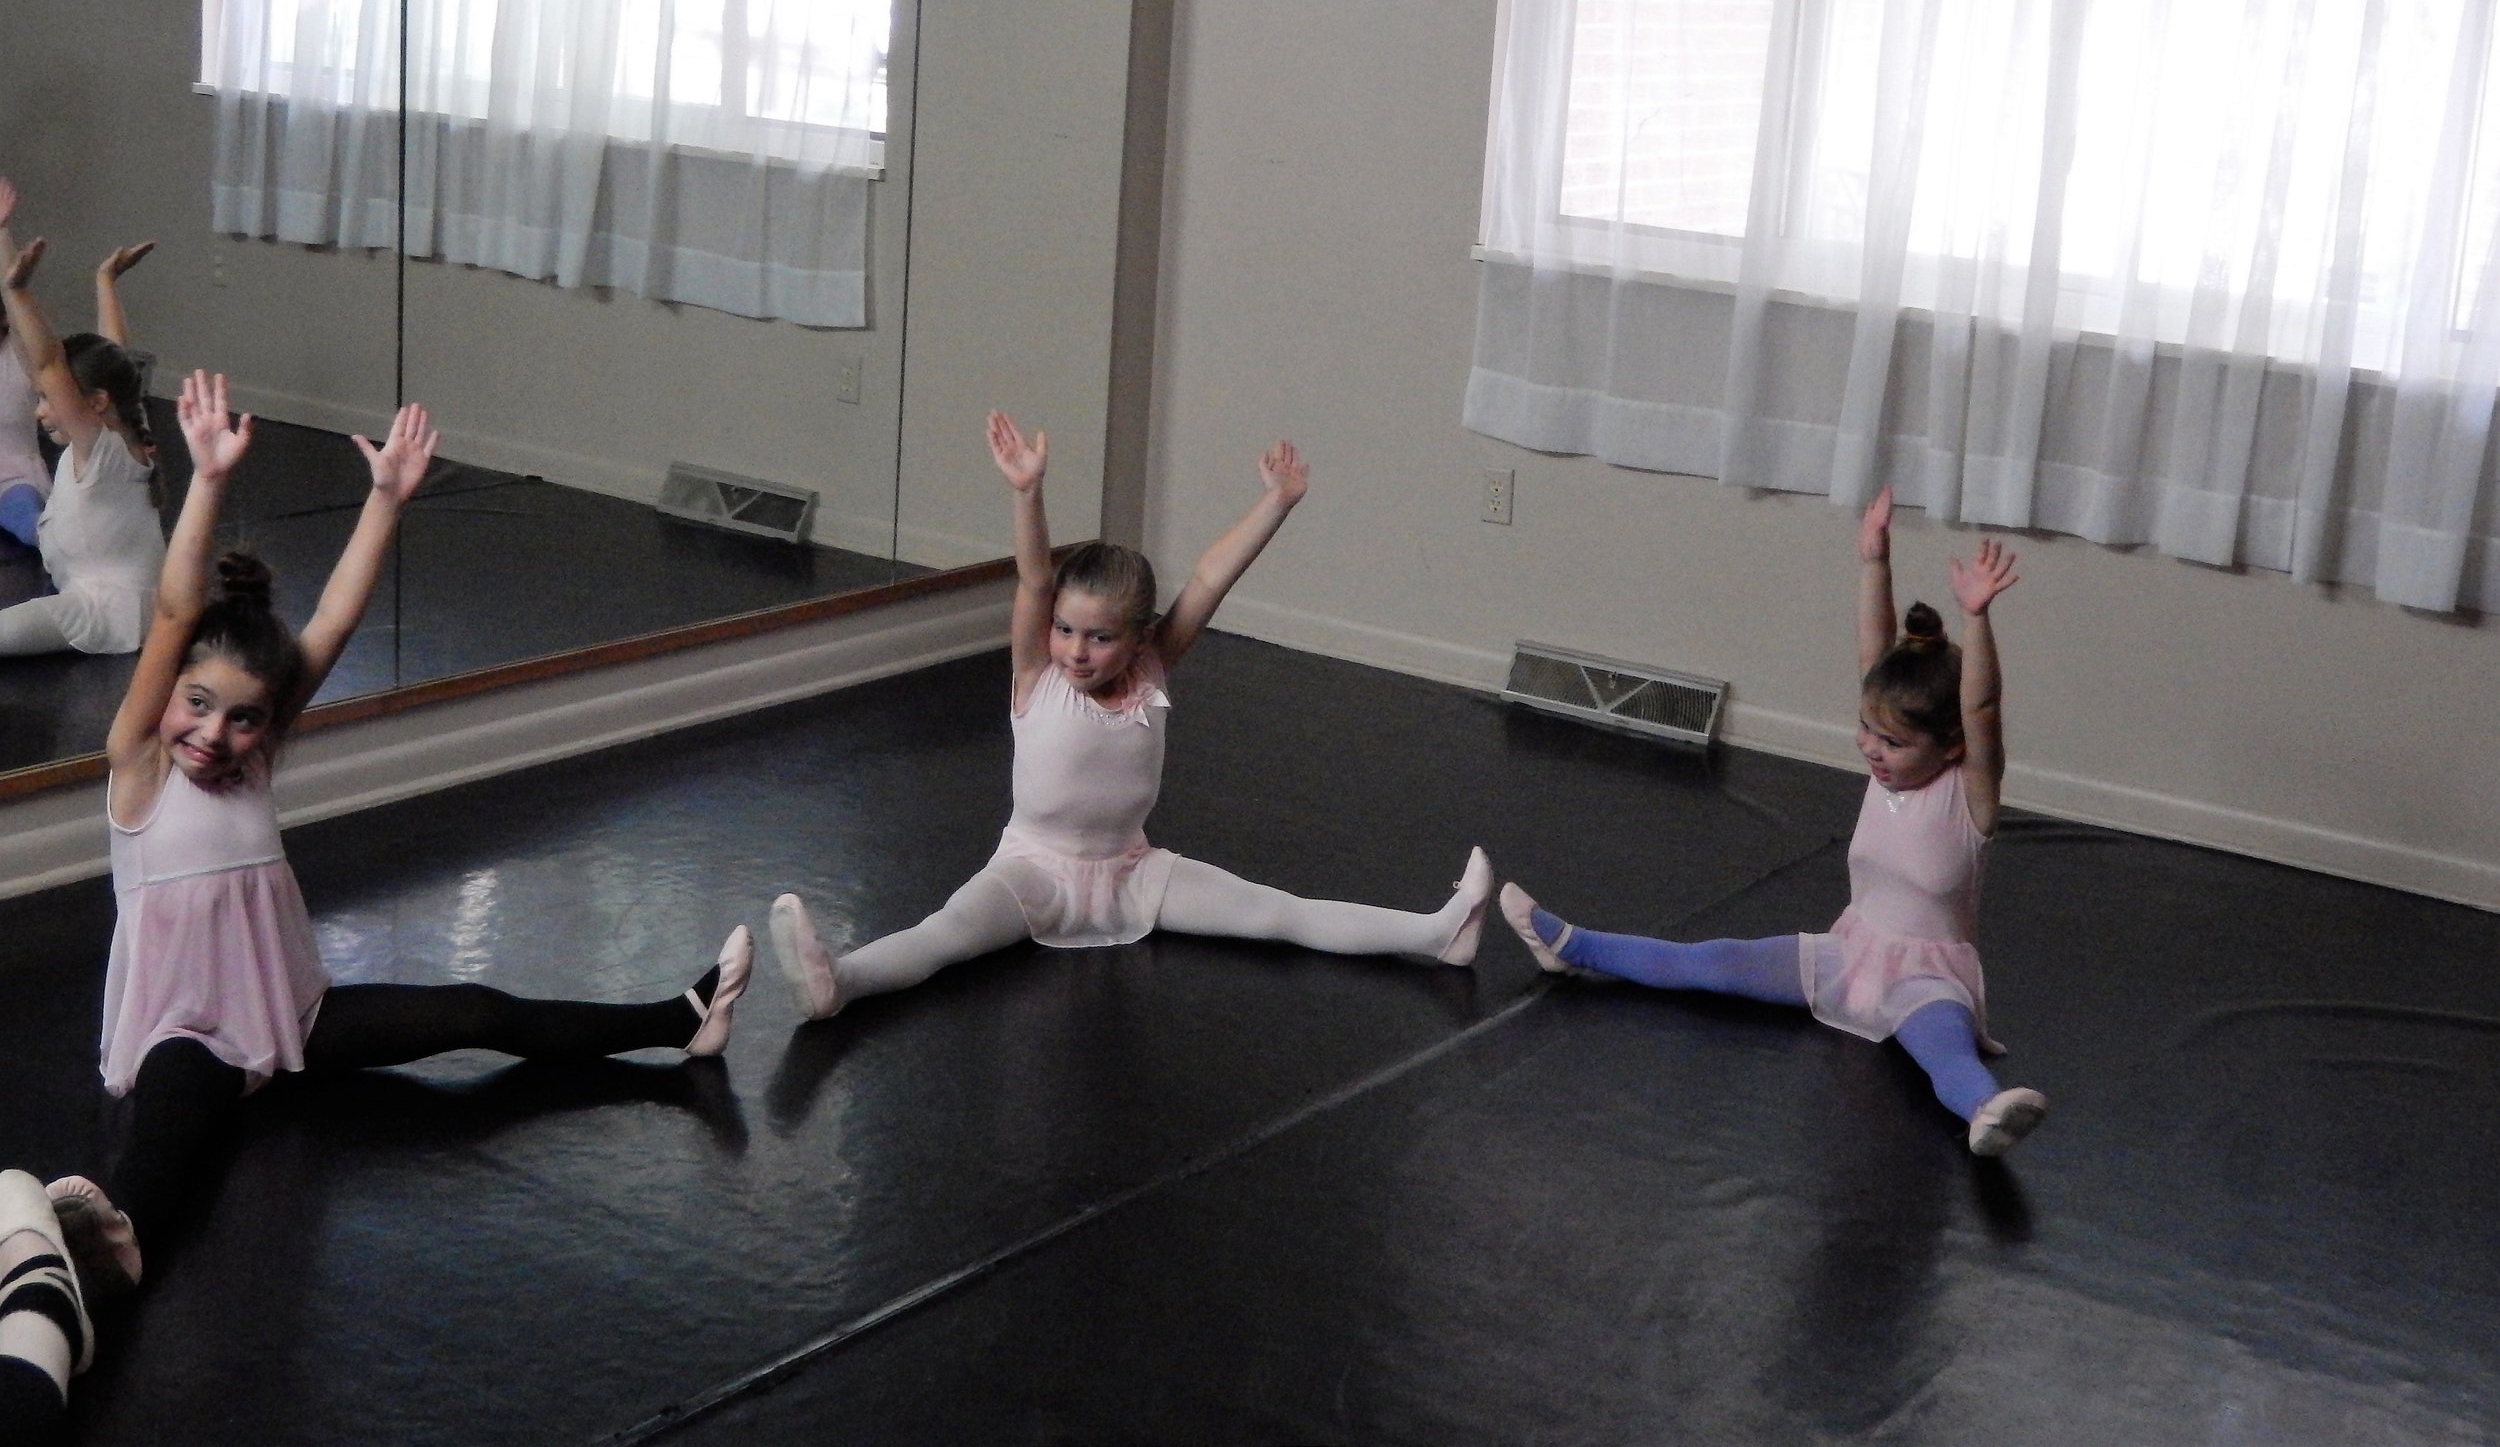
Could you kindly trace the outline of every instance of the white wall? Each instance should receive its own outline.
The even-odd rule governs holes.
[[[1467,433],[1458,423],[1475,319],[1475,239],[1494,0],[1271,0],[1271,4],[1182,6],[1175,38],[1149,512],[1150,548],[1175,573],[1253,496],[1255,454],[1276,435],[1295,437],[1314,460],[1313,494],[1224,610],[1222,624],[1263,638],[1478,686],[1497,687],[1512,641],[1529,637],[1732,680],[1732,742],[1841,763],[1853,761],[1852,519],[1826,504],[1532,453]],[[2483,620],[2418,615],[2331,590],[2044,536],[2018,540],[2024,581],[1997,609],[2008,679],[2010,795],[2017,803],[2500,907],[2500,643]],[[1970,539],[1909,515],[1897,531],[1901,594],[1945,599],[1944,556]],[[1515,525],[1478,522],[1478,472],[1518,469]],[[1709,367],[1723,331],[1693,336]]]

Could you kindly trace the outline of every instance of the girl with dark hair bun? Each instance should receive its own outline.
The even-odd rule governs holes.
[[[270,789],[274,748],[337,662],[360,620],[404,506],[430,467],[437,439],[423,406],[402,407],[381,447],[357,436],[373,477],[363,512],[300,637],[272,612],[269,570],[251,558],[229,554],[210,583],[210,550],[223,494],[250,441],[251,418],[228,419],[225,379],[196,373],[185,382],[178,411],[196,469],[167,553],[147,640],[107,742],[109,819],[118,913],[105,984],[101,1066],[107,1092],[128,1099],[128,1125],[109,1187],[141,1236],[164,1232],[212,1173],[209,1156],[245,1095],[277,1075],[398,1064],[455,1049],[480,1048],[533,1059],[586,1058],[662,1046],[701,1056],[721,1053],[752,962],[746,928],[732,931],[713,969],[680,996],[642,1005],[523,999],[483,985],[332,984],[319,955],[307,908],[284,856]]]
[[[1953,647],[1934,608],[1915,602],[1896,633],[1889,554],[1890,488],[1865,511],[1858,537],[1861,579],[1858,627],[1861,694],[1857,744],[1871,774],[1849,851],[1852,902],[1829,933],[1686,944],[1578,929],[1539,907],[1515,882],[1501,890],[1502,912],[1543,969],[1596,971],[1661,988],[1694,989],[1808,1007],[1824,1022],[1871,1040],[1897,1039],[1928,1074],[1940,1102],[1966,1122],[1970,1151],[2001,1156],[2045,1116],[2046,1098],[2029,1088],[2002,1089],[1978,1054],[2002,1050],[1985,1033],[1984,983],[1973,941],[1984,851],[1996,828],[2004,763],[1998,659],[1989,615],[1992,601],[2015,583],[2014,555],[1987,538],[1970,561],[1950,561],[1951,590],[1965,617],[1963,648]]]
[[[1148,844],[1143,826],[1159,794],[1168,715],[1167,673],[1200,637],[1222,600],[1306,493],[1308,470],[1291,442],[1279,442],[1259,462],[1263,494],[1200,558],[1168,611],[1157,619],[1155,572],[1136,550],[1100,541],[1079,546],[1053,568],[1043,501],[1046,434],[1026,438],[1004,413],[991,412],[986,439],[1013,500],[1018,576],[1010,623],[1013,812],[990,863],[921,923],[838,955],[826,949],[798,895],[780,895],[770,917],[773,947],[807,1018],[825,1019],[856,998],[909,987],[944,967],[1026,940],[1067,947],[1128,943],[1158,928],[1230,937],[1283,940],[1334,953],[1402,954],[1462,966],[1472,963],[1494,876],[1482,849],[1473,851],[1451,898],[1438,911],[1412,913],[1363,904],[1303,899]]]
[[[0,302],[4,302],[10,345],[38,393],[37,420],[64,449],[36,528],[42,561],[56,591],[0,610],[0,656],[61,652],[126,653],[138,647],[145,630],[152,591],[164,556],[164,539],[151,491],[153,464],[138,368],[122,346],[98,334],[55,335],[28,285],[45,246],[37,239],[20,252],[6,226],[17,200],[13,186],[0,179]]]

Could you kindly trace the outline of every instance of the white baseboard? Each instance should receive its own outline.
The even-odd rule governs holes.
[[[2222,850],[2493,911],[2500,911],[2500,865],[2289,820],[2016,763],[2008,767],[2005,802],[2039,814]],[[1480,690],[1499,691],[1510,656],[1356,623],[1248,597],[1228,600],[1219,619],[1227,630],[1298,649]],[[1855,770],[1861,767],[1852,726],[1730,702],[1721,736],[1730,745]]]
[[[611,460],[452,425],[443,427],[442,455],[479,467],[543,480],[649,507],[657,500],[664,480],[665,463],[633,468]],[[236,385],[231,394],[235,407],[259,416],[338,433],[377,436],[392,422],[389,413],[273,389]],[[807,542],[883,557],[895,543],[893,519],[885,513],[839,512],[820,488]],[[982,542],[976,552],[948,534],[932,534],[916,550],[907,531],[905,557],[942,570],[1004,555],[1000,547]]]
[[[1509,653],[1471,648],[1413,634],[1346,621],[1254,598],[1232,597],[1225,602],[1219,617],[1222,630],[1329,657],[1370,665],[1480,691],[1498,692],[1508,672]]]
[[[2201,801],[2191,800],[2048,769],[2009,763],[2004,791],[2006,804],[2052,817],[2212,848],[2493,911],[2500,911],[2500,866]],[[1732,703],[1723,737],[1733,745],[1854,770],[1861,767],[1853,727]]]
[[[379,437],[388,432],[393,416],[387,409],[361,407],[265,387],[232,382],[229,388],[229,402],[237,412],[337,433]],[[169,380],[160,372],[158,382]]]
[[[290,746],[278,780],[281,822],[288,825],[323,819],[711,721],[996,648],[1005,635],[1009,585],[999,583],[505,689],[306,734]],[[101,875],[110,869],[101,782],[51,791],[0,806],[0,898]]]

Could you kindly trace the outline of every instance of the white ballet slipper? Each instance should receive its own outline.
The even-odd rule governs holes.
[[[48,1183],[45,1188],[72,1254],[72,1263],[89,1262],[90,1282],[102,1263],[108,1263],[121,1279],[111,1284],[111,1290],[134,1289],[143,1278],[143,1257],[130,1219],[112,1203],[100,1186],[83,1176],[68,1176]]]
[[[1484,914],[1491,900],[1494,886],[1494,871],[1486,851],[1478,846],[1472,849],[1461,878],[1456,884],[1457,898],[1467,905],[1465,916],[1449,941],[1436,955],[1438,962],[1461,967],[1471,964],[1478,950]]]
[[[1580,973],[1560,957],[1557,950],[1570,938],[1573,927],[1565,923],[1562,932],[1550,945],[1538,936],[1532,920],[1536,902],[1514,881],[1503,886],[1500,895],[1500,908],[1505,919],[1528,949],[1541,969],[1547,972],[1561,974]]]
[[[834,957],[822,944],[805,905],[797,895],[786,893],[774,900],[770,921],[770,934],[779,968],[792,985],[799,1008],[806,1018],[816,1020],[830,1017],[841,1008]]]
[[[2047,1110],[2047,1102],[2041,1092],[2028,1088],[2018,1087],[2001,1091],[1984,1102],[1971,1120],[1968,1137],[1969,1150],[1976,1156],[1993,1157],[2005,1155],[2041,1122]]]
[[[26,1171],[0,1171],[0,1244],[30,1233],[39,1239],[0,1288],[0,1316],[30,1310],[52,1316],[70,1345],[73,1375],[86,1371],[93,1361],[94,1335],[78,1277],[72,1268],[63,1229],[42,1183]],[[60,1264],[32,1265],[45,1256],[56,1258]],[[53,1316],[66,1301],[67,1311],[63,1316]]]
[[[754,949],[751,931],[742,924],[731,931],[717,956],[718,975],[710,1001],[703,1001],[691,987],[685,994],[702,1018],[702,1024],[684,1051],[690,1056],[716,1056],[724,1052],[731,1032],[733,1007],[750,980]]]

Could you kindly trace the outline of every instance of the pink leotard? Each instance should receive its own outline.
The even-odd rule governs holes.
[[[1130,943],[1152,930],[1160,911],[1174,856],[1147,843],[1143,826],[1159,795],[1169,703],[1164,665],[1149,649],[1137,654],[1120,707],[1108,710],[1073,686],[1056,665],[1046,668],[1011,721],[1015,745],[1012,779],[1013,813],[986,871],[1014,891],[1036,942],[1071,947]]]
[[[1805,995],[1818,1019],[1868,1039],[1888,1039],[1913,1011],[1942,999],[1970,1009],[1984,1048],[1998,1048],[1986,1038],[1984,983],[1973,939],[1987,839],[1971,821],[1959,766],[1917,789],[1896,793],[1870,779],[1849,851],[1851,902],[1828,934],[1802,936],[1800,966]]]
[[[245,1071],[256,1087],[278,1071],[302,1069],[304,1040],[330,979],[321,961],[305,903],[282,852],[266,764],[256,764],[241,780],[216,791],[202,790],[178,769],[169,769],[152,816],[135,828],[111,827],[111,860],[119,910],[105,980],[101,1067],[109,1093],[126,1094],[149,1047],[174,1036],[199,1039],[220,1059]]]

